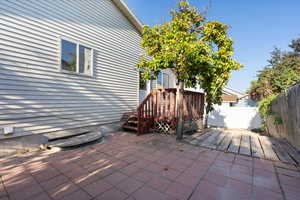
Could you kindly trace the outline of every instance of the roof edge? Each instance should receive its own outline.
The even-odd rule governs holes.
[[[112,0],[112,1],[122,12],[125,16],[135,27],[139,32],[141,35],[143,31],[143,26],[139,19],[135,16],[135,15],[129,8],[123,0]]]

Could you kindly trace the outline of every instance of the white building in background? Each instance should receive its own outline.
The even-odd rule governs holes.
[[[258,109],[256,106],[256,102],[250,99],[248,94],[242,93],[230,88],[226,87],[223,92],[222,99],[223,100],[221,105],[215,105],[213,111],[209,114],[208,121],[208,125],[212,126],[228,128],[249,129],[261,128],[261,123],[262,121],[259,114]]]
[[[228,87],[225,87],[223,91],[222,100],[222,105],[220,106],[229,107],[256,107],[256,102],[250,99],[249,95],[245,93],[240,92]]]

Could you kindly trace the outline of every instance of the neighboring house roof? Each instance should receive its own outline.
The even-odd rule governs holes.
[[[224,95],[223,93],[221,97],[223,102],[237,102],[238,98],[236,95],[226,94],[224,92]]]
[[[250,94],[245,94],[244,96],[240,97],[239,98],[239,99],[243,99],[250,96],[248,95]]]
[[[239,98],[244,97],[246,94],[235,90],[231,88],[227,87],[226,86],[223,90],[223,94],[224,93],[237,96]]]
[[[125,16],[135,27],[139,32],[141,35],[143,31],[143,26],[141,22],[139,20],[128,7],[124,2],[123,0],[112,0],[112,1],[122,12]]]

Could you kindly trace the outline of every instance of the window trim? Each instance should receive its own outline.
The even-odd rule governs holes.
[[[163,72],[159,72],[159,73],[156,80],[156,84],[159,85],[161,85],[159,86],[163,88]],[[158,83],[158,77],[161,73],[161,83]],[[158,88],[157,85],[156,87]]]
[[[94,48],[90,47],[90,46],[78,41],[73,40],[68,38],[62,37],[60,37],[59,42],[59,69],[61,73],[63,73],[75,75],[90,77],[94,77]],[[76,72],[66,70],[62,68],[62,42],[63,40],[76,44]],[[85,47],[91,49],[91,73],[89,74],[80,73],[79,70],[79,54],[80,52],[79,47],[80,45]]]
[[[170,87],[170,77],[168,73],[163,73],[163,80],[162,82],[163,84],[162,83],[163,87],[164,89],[165,87],[164,88],[165,84],[164,86],[165,82],[164,76],[168,77],[167,78],[167,85],[169,86],[165,88],[171,88]]]
[[[158,83],[158,76],[156,80],[157,85],[160,85],[161,88],[166,89],[171,88],[170,87],[170,74],[165,72],[161,72],[163,71],[159,72],[160,75],[161,73],[161,84]],[[168,87],[166,88],[164,86],[165,82],[164,78],[165,74],[168,78],[167,81],[168,79]]]
[[[143,91],[147,91],[148,87],[147,84],[147,80],[142,80],[141,75],[141,73],[146,72],[141,70],[139,72],[139,90]],[[144,81],[145,83],[145,89],[141,89],[140,85],[141,87],[141,81]]]

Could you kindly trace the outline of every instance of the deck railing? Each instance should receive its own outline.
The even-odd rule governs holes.
[[[154,125],[155,120],[160,121],[165,121],[171,123],[176,123],[177,119],[176,100],[176,89],[172,88],[170,89],[161,89],[151,90],[150,94],[144,99],[137,109],[138,121],[138,134],[142,134],[148,132]],[[184,106],[184,120],[191,120],[200,119],[203,117],[204,109],[204,94],[202,93],[188,91],[184,91],[184,96],[183,100]]]

